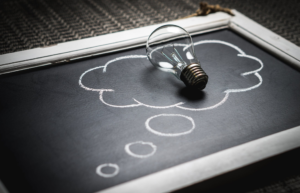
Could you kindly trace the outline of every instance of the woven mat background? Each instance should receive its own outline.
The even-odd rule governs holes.
[[[166,0],[164,1],[154,0],[69,0],[0,0],[0,54],[8,53],[40,47],[50,46],[59,43],[91,37],[159,23],[177,19],[195,12],[198,7],[199,0]],[[219,4],[224,7],[234,8],[257,22],[296,44],[300,46],[300,0],[286,0],[282,1],[266,0],[209,0],[209,4]],[[291,176],[280,177],[275,180],[264,183],[261,186],[250,191],[252,193],[275,193],[300,192],[300,172]]]
[[[76,40],[100,35],[154,24],[172,20],[194,13],[198,6],[199,0],[165,0],[163,1],[155,0],[54,0],[0,0],[0,54],[47,46],[68,41]],[[209,4],[219,4],[222,6],[236,9],[242,13],[294,43],[300,47],[300,0],[284,0],[279,1],[269,0],[209,0]]]

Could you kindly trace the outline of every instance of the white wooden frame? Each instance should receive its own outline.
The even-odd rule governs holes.
[[[102,191],[106,193],[123,192],[167,192],[179,189],[217,176],[282,153],[295,148],[300,147],[300,126],[246,143],[188,162],[115,186]],[[43,48],[39,48],[7,54],[0,55],[0,74],[8,73],[42,66],[55,64],[103,54],[140,46],[145,45],[148,36],[154,29],[163,24],[160,24],[151,26],[80,40],[63,43],[54,46]],[[248,18],[237,11],[233,9],[234,17],[221,12],[201,17],[196,17],[168,22],[183,27],[192,34],[199,34],[224,28],[228,28],[236,32],[265,49],[294,67],[300,69],[300,48],[297,46]],[[1,193],[1,181],[0,183],[0,193]]]

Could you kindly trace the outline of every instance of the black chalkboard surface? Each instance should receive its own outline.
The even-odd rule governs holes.
[[[222,30],[193,37],[195,45],[196,55],[209,76],[209,83],[203,92],[196,92],[185,88],[184,84],[172,75],[155,69],[145,56],[145,47],[101,56],[99,57],[67,64],[6,75],[0,77],[0,137],[1,147],[7,155],[1,157],[6,173],[0,177],[9,184],[9,177],[14,176],[13,180],[20,179],[27,187],[21,186],[20,189],[28,188],[35,192],[95,192],[131,180],[259,138],[300,125],[300,73],[283,62],[229,30]],[[7,186],[13,190],[13,186]]]

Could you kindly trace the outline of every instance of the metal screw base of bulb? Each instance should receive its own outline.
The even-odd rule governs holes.
[[[194,64],[196,63],[188,65],[186,68],[185,67],[181,73],[180,79],[184,82],[187,87],[190,87],[195,88],[199,90],[203,90],[205,88],[208,81],[208,77],[206,73],[204,71],[199,64]]]

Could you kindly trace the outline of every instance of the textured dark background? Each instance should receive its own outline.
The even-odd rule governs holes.
[[[59,43],[91,37],[168,21],[180,18],[193,13],[198,7],[199,0],[167,0],[163,1],[153,0],[148,1],[144,0],[119,1],[115,0],[105,1],[93,0],[0,0],[0,54],[10,53],[12,52],[53,45]],[[219,4],[225,7],[233,8],[244,14],[264,26],[299,46],[300,46],[300,1],[296,0],[275,1],[271,0],[209,0],[210,4]],[[257,177],[252,177],[238,183],[248,187],[239,190],[237,192],[265,193],[276,192],[274,193],[300,192],[300,171],[299,166],[295,165],[293,169],[289,168],[285,169],[286,165],[275,165],[274,168],[279,167],[277,171],[272,168],[266,172],[272,171],[271,175],[256,172]],[[227,187],[226,192],[232,192],[231,187]],[[288,158],[292,159],[297,155],[293,155]],[[218,192],[224,192],[221,188]]]
[[[156,0],[100,0],[0,0],[0,54],[53,45],[58,43],[86,38],[149,25],[177,19],[195,12],[198,7],[199,0],[166,0],[162,1]],[[242,13],[294,43],[300,47],[300,19],[299,15],[300,5],[300,0],[283,0],[279,1],[269,0],[209,0],[210,4],[219,4],[222,6],[236,9]]]

